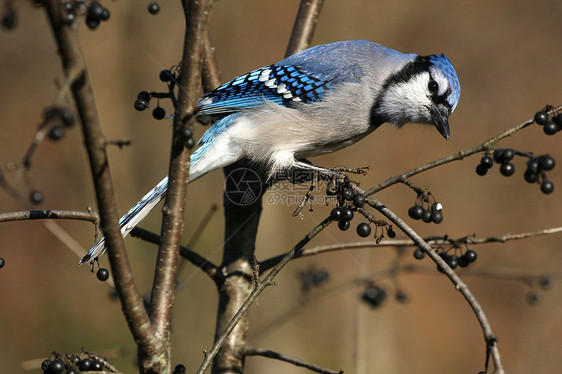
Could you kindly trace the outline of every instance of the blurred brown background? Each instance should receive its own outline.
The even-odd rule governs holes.
[[[371,173],[359,179],[365,188],[426,162],[478,144],[492,136],[527,119],[546,104],[562,105],[561,1],[400,1],[326,1],[313,44],[357,38],[369,39],[401,51],[425,54],[445,52],[456,68],[462,85],[461,101],[451,120],[452,139],[446,143],[435,130],[414,126],[401,130],[385,126],[353,147],[313,160],[321,166],[371,166]],[[346,373],[475,373],[483,368],[484,352],[482,333],[468,305],[444,277],[434,273],[401,274],[398,280],[410,299],[404,306],[391,299],[381,308],[373,310],[358,300],[362,289],[352,287],[314,301],[286,321],[256,336],[274,318],[301,301],[297,272],[310,266],[331,271],[330,286],[389,266],[396,253],[389,248],[332,253],[295,261],[280,274],[277,286],[267,290],[251,311],[250,344],[306,359],[332,369],[346,368]],[[21,362],[47,356],[51,351],[79,353],[80,345],[98,353],[111,348],[134,348],[118,303],[108,297],[110,288],[96,279],[87,266],[77,267],[77,257],[39,221],[0,224],[0,255],[7,263],[0,271],[0,373],[22,373]],[[123,150],[110,148],[111,165],[119,207],[124,212],[165,175],[169,161],[170,121],[155,121],[149,113],[134,111],[133,103],[140,90],[164,90],[157,73],[180,61],[184,24],[179,1],[161,1],[161,13],[154,17],[147,12],[148,1],[123,0],[103,3],[111,10],[111,19],[94,32],[80,27],[80,39],[87,62],[104,131],[109,138],[130,139],[134,145]],[[493,268],[505,268],[557,275],[549,291],[539,291],[540,303],[532,306],[525,301],[530,288],[522,282],[463,276],[487,312],[498,339],[505,366],[510,373],[555,373],[562,367],[561,234],[513,242],[475,247],[480,258],[467,272]],[[413,182],[428,186],[444,207],[445,221],[439,225],[407,221],[423,235],[486,236],[539,230],[562,225],[562,164],[548,174],[556,187],[548,197],[523,180],[524,159],[515,159],[516,174],[509,178],[501,176],[496,167],[484,178],[474,173],[479,157],[472,157],[414,177]],[[53,103],[57,94],[55,81],[61,78],[60,60],[43,10],[17,1],[18,28],[0,32],[0,164],[21,158],[31,141],[45,107]],[[216,1],[211,18],[211,30],[224,80],[283,58],[299,1],[236,1]],[[42,208],[83,210],[96,204],[79,127],[74,127],[60,143],[43,143],[33,159],[32,185],[25,184],[22,172],[6,172],[6,179],[26,196],[33,187],[46,195]],[[214,330],[216,295],[212,281],[188,264],[181,275],[187,282],[176,298],[173,344],[174,363],[184,363],[192,373],[203,359],[202,351],[211,347]],[[256,254],[261,259],[285,252],[326,215],[330,208],[320,205],[300,219],[290,217],[295,206],[276,205],[265,206]],[[223,172],[216,171],[189,187],[185,233],[186,242],[213,202],[222,207]],[[562,163],[561,133],[549,138],[535,125],[501,144],[539,154],[549,153]],[[126,240],[140,290],[147,293],[153,271],[154,247],[133,239]],[[195,249],[217,263],[221,257],[223,218],[219,209]],[[396,186],[377,196],[390,208],[405,217],[416,196],[405,187]],[[247,358],[247,373],[308,373],[303,369],[261,358]],[[93,227],[83,222],[56,222],[87,250],[93,241]],[[333,225],[312,242],[310,246],[358,240],[353,230],[343,233]],[[0,212],[24,209],[0,189]],[[133,353],[111,361],[124,372],[133,373]],[[160,214],[157,208],[142,225],[157,232]],[[397,290],[389,279],[380,281],[392,294]],[[434,268],[428,259],[418,263]],[[170,112],[169,102],[161,103]]]

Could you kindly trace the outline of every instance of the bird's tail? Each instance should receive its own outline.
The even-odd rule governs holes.
[[[211,171],[228,165],[242,158],[241,150],[236,146],[225,142],[225,138],[218,137],[202,145],[191,155],[189,181],[192,182]],[[150,191],[120,219],[119,223],[121,228],[121,232],[123,237],[127,236],[134,227],[149,214],[149,213],[166,195],[168,187],[168,175],[159,184]],[[106,247],[104,236],[93,246],[87,254],[80,259],[79,264],[90,261],[104,254]]]
[[[148,214],[164,197],[168,188],[168,175],[161,182],[150,191],[138,202],[121,218],[119,222],[121,229],[121,233],[123,237],[127,236],[130,232],[141,220],[145,218]],[[90,250],[87,254],[80,259],[79,264],[92,260],[102,255],[106,251],[105,237],[102,237]]]

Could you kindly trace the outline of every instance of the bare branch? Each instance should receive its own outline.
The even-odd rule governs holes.
[[[161,237],[150,304],[150,318],[154,326],[155,334],[163,339],[169,352],[169,341],[177,268],[183,223],[183,217],[189,171],[190,148],[184,146],[184,141],[180,133],[181,129],[185,126],[193,126],[194,116],[201,78],[201,63],[203,54],[207,23],[212,1],[208,0],[191,1],[182,0],[186,23],[183,54],[181,64],[181,71],[177,81],[179,88],[177,106],[175,110],[169,171],[169,180],[168,191],[163,209],[163,215]],[[143,365],[154,365],[154,358],[147,356]],[[170,366],[169,353],[164,364]]]
[[[317,246],[305,249],[298,253],[294,258],[312,256],[328,252],[352,249],[409,246],[418,246],[412,239],[387,239],[379,242],[371,240],[367,241],[351,242]],[[466,243],[472,245],[477,245],[496,242],[503,243],[508,241],[524,239],[553,234],[562,233],[562,226],[538,231],[513,234],[504,234],[497,236],[484,237],[480,238],[468,236],[459,239],[429,238],[424,239],[429,245],[442,244],[448,242]],[[260,268],[262,272],[268,270],[275,265],[282,259],[283,255],[279,255],[260,262]]]
[[[300,6],[293,28],[290,40],[286,51],[285,56],[289,56],[299,51],[309,47],[313,36],[320,13],[324,4],[324,0],[301,0]]]
[[[213,279],[215,279],[219,275],[218,267],[210,261],[197,253],[186,247],[180,245],[180,256],[187,260],[195,266],[199,268]],[[148,242],[159,245],[161,241],[159,235],[137,226],[131,231],[130,235],[133,237],[137,237]]]
[[[58,219],[79,220],[92,222],[95,226],[99,225],[99,215],[94,212],[87,212],[64,210],[32,210],[26,211],[4,213],[0,214],[0,222],[27,220],[48,219]]]
[[[343,374],[343,370],[336,371],[324,368],[312,363],[293,357],[289,356],[273,351],[265,349],[259,348],[247,347],[243,349],[243,354],[246,356],[261,356],[269,358],[275,359],[294,364],[296,366],[303,367],[308,369],[314,372],[326,374]]]
[[[440,267],[456,288],[465,298],[473,310],[481,326],[485,338],[487,351],[486,360],[486,367],[488,362],[488,353],[491,353],[496,371],[496,373],[501,374],[505,373],[497,345],[497,341],[487,317],[481,306],[468,287],[462,280],[447,264],[436,252],[433,248],[399,217],[384,205],[372,196],[368,198],[368,203],[395,224],[419,246],[423,251],[427,253],[434,262]]]
[[[158,350],[160,346],[158,341],[153,334],[151,325],[143,305],[142,299],[135,285],[118,222],[119,216],[114,197],[115,196],[105,147],[106,141],[101,129],[93,93],[84,59],[80,49],[75,29],[63,19],[61,2],[55,0],[49,0],[44,2],[62,61],[66,83],[71,89],[81,122],[85,144],[90,163],[102,227],[105,236],[114,280],[128,325],[138,346],[145,350]]]
[[[312,230],[298,243],[290,251],[285,254],[283,258],[254,289],[232,319],[226,326],[224,331],[217,338],[212,348],[206,355],[204,360],[196,374],[202,374],[208,369],[213,359],[229,335],[243,316],[245,315],[250,307],[257,299],[262,292],[269,286],[273,284],[273,280],[283,267],[293,259],[297,253],[317,235],[333,221],[329,217],[319,224]]]

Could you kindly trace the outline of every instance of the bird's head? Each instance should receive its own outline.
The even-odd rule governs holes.
[[[390,76],[385,82],[372,114],[376,117],[397,126],[401,126],[408,122],[428,124],[434,125],[442,136],[448,140],[450,136],[449,124],[448,119],[456,107],[460,97],[460,85],[456,72],[448,59],[444,54],[418,57],[409,62],[399,71]]]

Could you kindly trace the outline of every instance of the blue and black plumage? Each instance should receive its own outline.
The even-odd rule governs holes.
[[[445,139],[449,139],[450,133],[448,118],[456,107],[460,97],[460,86],[457,75],[449,60],[442,54],[423,56],[402,53],[366,40],[352,40],[319,45],[297,53],[279,62],[242,75],[204,95],[198,102],[200,118],[215,121],[199,141],[200,147],[191,155],[189,181],[194,181],[210,171],[226,166],[246,157],[255,162],[263,164],[273,172],[295,167],[318,170],[322,169],[300,161],[305,158],[335,151],[355,143],[386,122],[399,127],[411,122],[433,125]],[[123,236],[127,235],[166,194],[167,176],[120,220]],[[105,246],[102,238],[79,263],[93,260],[104,252]]]

